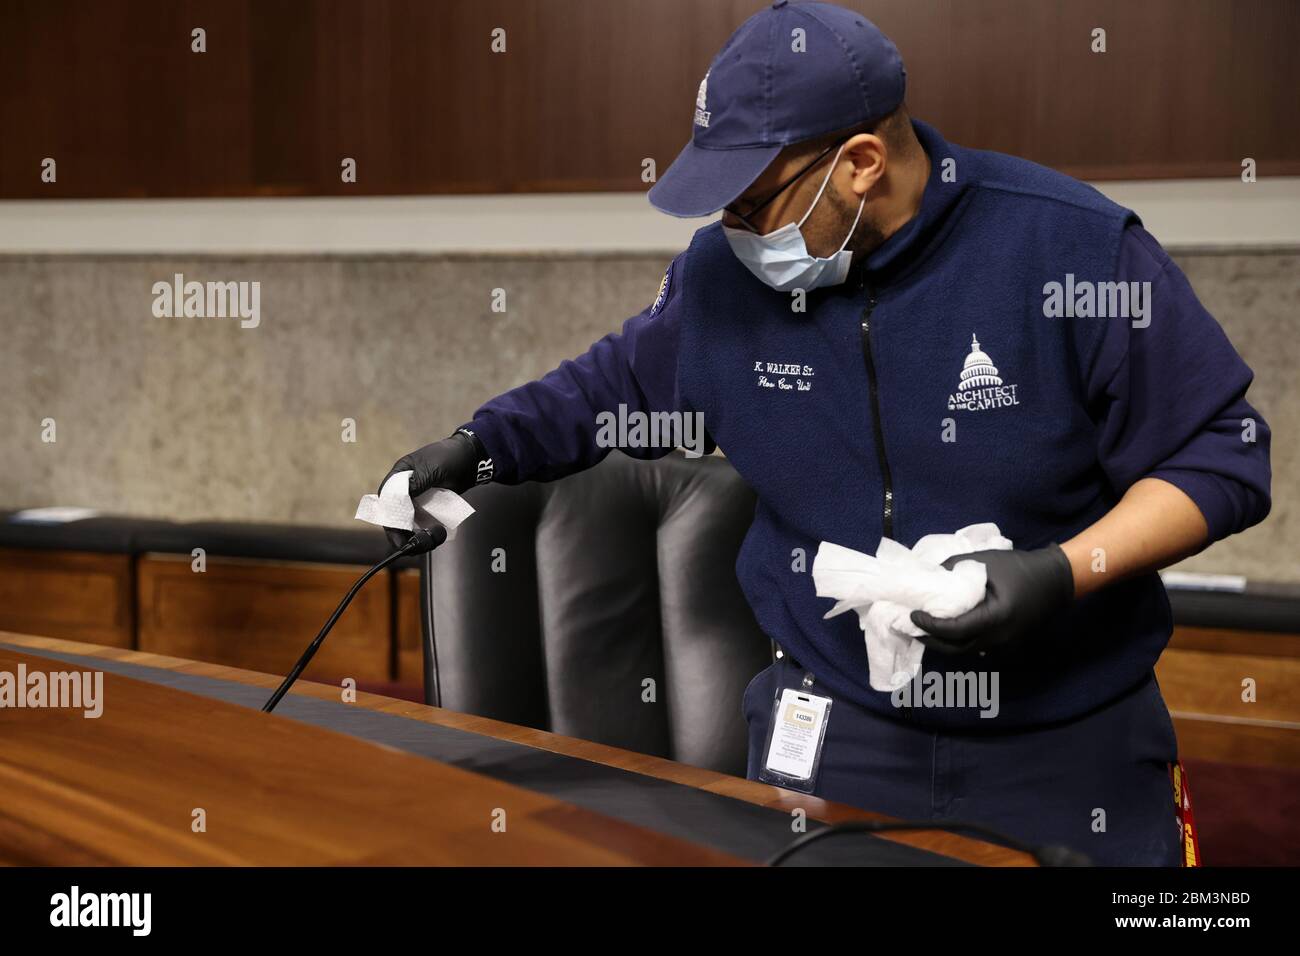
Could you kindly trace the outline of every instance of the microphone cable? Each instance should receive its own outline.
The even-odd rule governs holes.
[[[268,713],[272,711],[300,676],[318,650],[327,635],[362,587],[375,575],[403,557],[421,554],[434,549],[446,539],[446,529],[437,524],[434,528],[417,530],[403,547],[389,555],[370,569],[354,584],[326,622],[322,629],[300,657],[286,678],[263,706],[262,711]]]
[[[764,865],[772,867],[780,866],[792,856],[815,842],[842,834],[908,831],[936,831],[973,834],[1032,856],[1041,867],[1084,867],[1093,865],[1087,856],[1062,845],[1035,846],[983,825],[963,822],[926,822],[897,820],[885,821],[870,821],[860,820],[828,825],[799,836],[767,860]]]

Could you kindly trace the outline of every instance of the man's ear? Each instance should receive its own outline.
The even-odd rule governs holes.
[[[859,133],[850,138],[845,144],[843,153],[853,164],[851,187],[854,193],[860,197],[864,195],[883,177],[889,161],[888,149],[882,138],[872,133]]]

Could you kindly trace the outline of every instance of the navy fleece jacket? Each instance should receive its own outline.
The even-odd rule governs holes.
[[[849,282],[808,294],[805,312],[754,278],[733,256],[717,222],[702,229],[670,266],[656,302],[574,361],[484,404],[469,424],[492,458],[496,481],[550,480],[593,465],[609,451],[596,442],[601,412],[699,412],[710,435],[759,496],[754,520],[737,562],[738,578],[762,628],[831,691],[892,717],[939,729],[1006,730],[1069,719],[1107,703],[1147,677],[1172,632],[1168,602],[1157,574],[1117,582],[1076,601],[1019,654],[971,659],[926,651],[924,672],[999,671],[1001,710],[996,720],[982,720],[975,708],[900,708],[868,686],[866,653],[855,614],[823,620],[831,602],[816,597],[808,566],[823,539],[873,554],[884,535],[910,546],[923,535],[992,520],[1021,549],[1066,541],[1104,515],[1142,477],[1158,477],[1182,489],[1202,511],[1214,541],[1262,520],[1270,507],[1269,429],[1245,398],[1252,374],[1171,260],[1133,214],[1082,183],[1021,159],[949,145],[934,129],[918,121],[914,126],[932,164],[919,214],[852,270]],[[628,448],[638,458],[662,456],[667,448]]]

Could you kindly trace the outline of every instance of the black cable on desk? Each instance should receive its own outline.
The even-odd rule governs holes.
[[[1031,856],[1042,866],[1049,867],[1074,866],[1092,866],[1091,862],[1086,855],[1059,845],[1033,846],[994,829],[978,824],[958,822],[878,821],[848,821],[821,828],[799,836],[765,862],[767,866],[778,867],[796,853],[817,841],[844,834],[908,831],[937,831],[975,834]]]

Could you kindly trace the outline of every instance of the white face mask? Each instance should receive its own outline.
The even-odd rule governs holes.
[[[735,255],[758,279],[777,291],[788,292],[798,289],[806,291],[842,283],[848,275],[852,253],[845,248],[853,234],[865,204],[864,195],[853,224],[839,250],[830,257],[820,258],[809,255],[801,228],[823,195],[843,148],[841,144],[813,202],[803,217],[796,223],[789,223],[765,235],[742,229],[723,226],[724,233]]]

